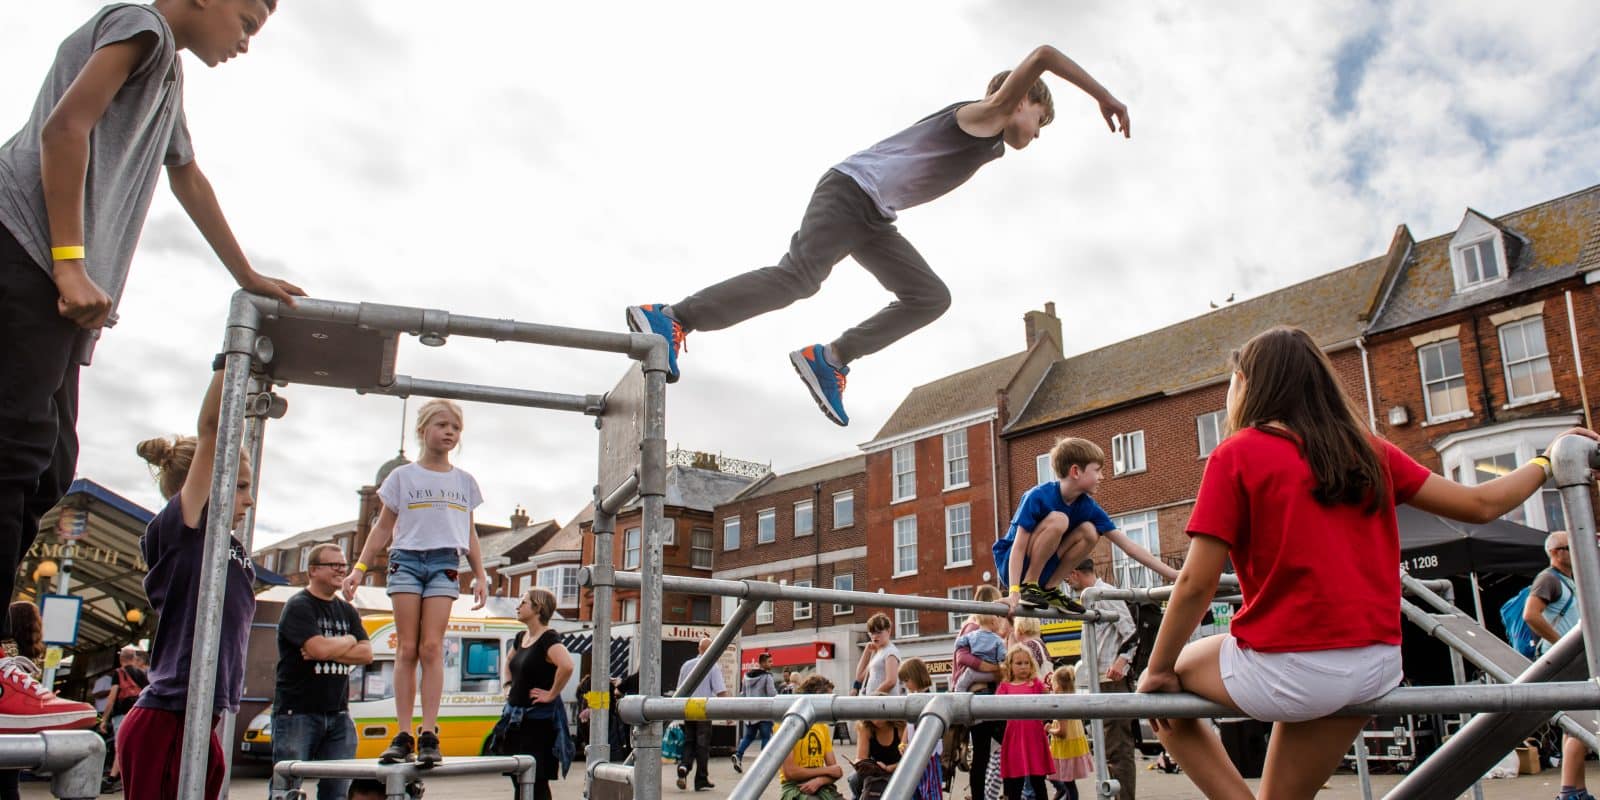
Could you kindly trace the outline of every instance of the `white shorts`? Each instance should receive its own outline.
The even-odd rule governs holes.
[[[1241,648],[1234,637],[1226,634],[1220,650],[1220,670],[1224,685],[1236,705],[1250,717],[1267,722],[1300,722],[1325,717],[1348,705],[1375,699],[1399,685],[1403,676],[1400,646],[1379,644],[1353,648],[1299,652],[1260,652]]]

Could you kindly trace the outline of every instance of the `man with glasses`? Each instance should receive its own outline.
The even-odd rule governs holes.
[[[348,714],[349,675],[356,666],[369,664],[373,658],[369,641],[358,612],[338,594],[350,565],[339,544],[325,543],[314,546],[309,555],[307,587],[286,601],[277,627],[279,656],[272,719],[273,761],[347,759],[355,756],[357,741],[354,725]],[[345,799],[349,780],[318,779],[318,800]]]

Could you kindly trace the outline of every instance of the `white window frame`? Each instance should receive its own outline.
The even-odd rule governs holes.
[[[1113,475],[1126,475],[1142,473],[1147,470],[1145,443],[1145,432],[1140,430],[1114,435],[1112,439],[1113,467]]]
[[[720,621],[724,623],[732,619],[737,610],[740,600],[738,597],[723,596],[721,599],[721,612]]]
[[[1197,434],[1197,446],[1200,459],[1206,459],[1222,441],[1226,427],[1226,408],[1197,416],[1196,420]],[[1209,449],[1207,445],[1207,437],[1208,431],[1212,438]]]
[[[807,620],[812,618],[813,614],[813,604],[809,601],[795,600],[793,603],[793,619],[798,620]],[[795,580],[791,585],[798,588],[812,588],[813,583],[810,579],[804,580]]]
[[[833,589],[837,591],[854,591],[854,573],[849,573],[833,575]],[[853,604],[841,604],[835,603],[832,608],[834,616],[852,615],[854,610]]]
[[[1045,483],[1053,480],[1057,480],[1051,459],[1051,453],[1047,452],[1036,457],[1035,463],[1036,471],[1036,485]]]
[[[309,571],[309,564],[310,556],[313,544],[306,544],[301,546],[300,551],[299,568],[298,572],[305,573]]]
[[[770,625],[774,623],[774,613],[772,601],[762,601],[756,611],[756,625]]]
[[[578,567],[573,565],[557,565],[538,569],[535,576],[524,576],[523,580],[533,579],[533,585],[549,590],[557,597],[557,608],[572,608],[578,606],[580,593],[578,582]]]
[[[642,530],[638,527],[624,529],[624,546],[623,569],[640,569],[642,554]]]
[[[757,514],[757,544],[768,544],[776,541],[776,507],[759,510]]]
[[[1154,509],[1113,517],[1115,526],[1133,541],[1142,545],[1153,554],[1160,557],[1161,547],[1158,514]],[[1120,588],[1149,588],[1161,585],[1164,581],[1157,573],[1135,560],[1120,548],[1111,548],[1113,558],[1112,563],[1116,586]]]
[[[894,559],[892,577],[899,578],[917,574],[917,528],[915,514],[896,518],[893,522],[894,545],[893,554]],[[909,556],[910,568],[906,569],[901,565]]]
[[[916,480],[915,447],[914,443],[908,443],[891,449],[891,504],[914,499],[916,495]]]
[[[714,548],[713,544],[714,534],[710,528],[691,528],[691,536],[690,563],[692,568],[704,570],[712,570],[714,565]],[[697,539],[697,535],[704,532],[705,540],[703,546]],[[702,557],[705,563],[703,564],[697,563]]]
[[[967,430],[965,428],[947,432],[943,436],[944,486],[946,491],[970,486],[970,465]]]
[[[1427,344],[1417,348],[1418,367],[1427,422],[1434,423],[1464,418],[1472,416],[1471,401],[1466,388],[1464,364],[1462,359],[1459,339],[1451,338]],[[1445,411],[1436,411],[1433,406],[1430,386],[1443,384],[1446,392],[1453,391],[1450,382],[1459,380],[1464,408]],[[1426,371],[1426,361],[1428,354],[1436,351],[1440,353],[1439,359],[1441,374],[1437,380],[1429,381]],[[1455,348],[1459,372],[1453,375],[1447,373],[1447,364],[1442,355],[1443,350],[1451,346]]]
[[[621,600],[620,609],[620,622],[637,622],[639,618],[639,600],[636,598],[625,598]]]
[[[794,503],[793,508],[794,538],[808,537],[815,533],[815,509],[813,500],[805,500]],[[801,528],[802,511],[803,509],[806,522],[804,529]]]
[[[263,553],[261,560],[261,564],[267,571],[276,571],[277,557],[278,550],[270,550]]]
[[[1549,355],[1548,341],[1545,333],[1542,314],[1503,324],[1497,329],[1508,401],[1509,406],[1537,402],[1558,396],[1555,386]],[[1520,395],[1516,392],[1516,382],[1513,376],[1514,368],[1531,364],[1529,378],[1533,383],[1534,391]],[[1524,357],[1515,361],[1507,357],[1507,334],[1517,335],[1522,341]],[[1537,332],[1543,351],[1537,354],[1531,352],[1528,335],[1530,329]],[[1537,388],[1538,365],[1543,362],[1543,372],[1550,384],[1548,389],[1541,390]]]
[[[919,610],[915,609],[902,609],[895,609],[895,638],[900,640],[917,638],[920,634]]]
[[[1476,485],[1479,478],[1475,466],[1479,460],[1499,454],[1513,454],[1518,467],[1539,454],[1555,435],[1573,425],[1582,424],[1581,415],[1566,417],[1546,417],[1516,421],[1449,435],[1434,444],[1440,455],[1444,475],[1459,476],[1458,482],[1468,485]],[[1541,530],[1550,530],[1550,522],[1547,518],[1543,494],[1551,488],[1549,482],[1518,508],[1526,526]]]
[[[974,598],[974,587],[969,586],[955,587],[947,589],[947,600],[970,601]],[[964,612],[948,612],[948,631],[952,634],[958,633],[963,625],[968,614]]]
[[[1451,250],[1451,260],[1457,293],[1494,284],[1505,280],[1508,272],[1502,238],[1496,234],[1490,234],[1459,245],[1452,245]],[[1496,274],[1492,277],[1484,277],[1482,266],[1482,255],[1485,251],[1493,257]],[[1469,267],[1476,265],[1478,278],[1472,281],[1469,275]]]
[[[971,566],[973,562],[972,514],[970,502],[945,507],[945,532],[946,568]],[[965,513],[965,531],[958,534],[954,526],[960,511]],[[964,537],[965,557],[959,558],[958,537]]]
[[[723,551],[737,550],[742,536],[740,516],[735,515],[724,518],[723,523]],[[733,539],[728,538],[731,532]]]
[[[832,526],[834,530],[854,526],[854,513],[853,490],[847,490],[833,494],[833,511]],[[841,521],[840,506],[842,501],[848,510],[842,523]]]

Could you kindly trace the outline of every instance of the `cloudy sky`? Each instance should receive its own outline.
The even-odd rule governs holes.
[[[887,301],[887,293],[847,260],[817,296],[729,331],[693,334],[669,403],[669,443],[790,468],[849,453],[870,438],[912,386],[1022,349],[1022,313],[1053,299],[1064,316],[1068,352],[1081,352],[1206,312],[1208,300],[1259,294],[1379,254],[1401,222],[1421,238],[1452,230],[1467,205],[1497,215],[1599,183],[1600,59],[1593,46],[1600,4],[1578,0],[1545,3],[983,2],[422,3],[411,0],[286,0],[244,57],[212,70],[188,58],[186,104],[199,159],[257,268],[296,280],[317,296],[444,308],[462,313],[621,330],[626,303],[676,300],[705,284],[778,259],[818,177],[829,165],[951,102],[977,97],[989,77],[1043,41],[1073,56],[1131,108],[1133,139],[1111,135],[1081,92],[1056,80],[1057,120],[1032,147],[994,162],[954,194],[901,216],[900,228],[951,286],[956,303],[936,324],[854,366],[846,402],[854,424],[838,429],[821,416],[785,360],[790,349],[831,338]],[[132,445],[150,435],[191,429],[232,284],[164,189],[157,196],[115,328],[84,375],[79,473],[152,508],[160,501]],[[399,446],[401,400],[290,386],[290,416],[269,426],[259,522],[261,541],[354,517],[356,491]],[[520,503],[536,518],[569,519],[585,502],[594,479],[595,430],[578,415],[470,406],[459,463],[478,477],[487,498],[479,517],[500,522]],[[615,356],[459,341],[437,350],[403,341],[399,371],[418,376],[578,393],[607,391],[627,366]],[[19,128],[57,42],[101,4],[63,0],[8,10],[0,66],[0,131]]]

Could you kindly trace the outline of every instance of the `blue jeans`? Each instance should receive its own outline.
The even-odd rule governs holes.
[[[319,761],[354,758],[357,746],[356,731],[347,712],[328,713],[275,711],[272,717],[273,762],[296,760]],[[318,780],[318,800],[343,800],[347,795],[350,781],[324,778]],[[296,778],[293,788],[298,788],[299,782]]]
[[[773,733],[773,721],[761,721],[759,722],[747,722],[743,735],[736,749],[736,754],[742,757],[748,748],[759,737],[763,751],[767,746]]]

